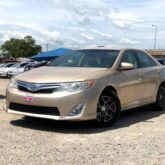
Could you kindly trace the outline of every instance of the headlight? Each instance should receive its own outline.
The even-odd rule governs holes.
[[[76,82],[62,83],[61,82],[59,90],[62,91],[66,91],[73,92],[85,90],[90,88],[94,86],[94,80],[87,80],[89,81]]]
[[[17,88],[17,80],[14,78],[12,78],[9,84],[9,87],[16,88]]]

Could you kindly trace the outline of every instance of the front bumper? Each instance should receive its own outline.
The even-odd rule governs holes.
[[[8,87],[7,90],[6,96],[6,100],[4,106],[4,110],[8,112],[9,113],[17,114],[27,116],[42,118],[58,120],[85,120],[96,119],[96,112],[98,97],[97,90],[94,88],[89,89],[85,91],[77,92],[56,92],[49,94],[33,94],[25,92],[19,90],[14,88]],[[37,114],[26,112],[21,112],[16,110],[10,109],[10,107],[11,103],[15,103],[29,106],[29,105],[33,106],[48,107],[54,107],[58,108],[60,115],[58,116],[53,115]],[[81,113],[73,116],[71,116],[67,115],[78,105],[82,103],[84,103],[83,109],[82,109]],[[27,102],[25,101],[25,97],[28,93],[29,94],[33,96],[33,102]]]
[[[7,75],[7,73],[5,72],[0,72],[0,77],[6,77]]]
[[[8,76],[12,77],[13,76],[17,75],[21,73],[23,73],[23,71],[19,71],[17,72],[8,72]]]
[[[16,73],[8,72],[8,76],[11,77],[12,77],[18,74],[19,73]]]

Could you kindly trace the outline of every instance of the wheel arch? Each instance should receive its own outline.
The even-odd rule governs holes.
[[[120,106],[121,106],[121,101],[118,94],[117,90],[113,85],[110,85],[106,86],[102,89],[101,89],[97,98],[97,102],[98,102],[101,95],[105,92],[109,93],[110,92],[114,92],[116,95],[118,97]]]
[[[165,81],[162,81],[159,86],[160,88],[161,85],[165,86]]]
[[[165,81],[162,81],[159,86],[156,96],[155,103],[153,104],[155,109],[159,110],[163,110],[165,107],[165,103],[164,103],[163,103],[164,102],[164,99],[163,99],[163,102],[162,101],[159,100],[162,100],[162,98],[165,98],[164,97],[164,95],[160,97],[161,89],[161,87],[165,88]],[[162,106],[162,103],[164,104]]]
[[[100,108],[96,110],[97,115],[96,120],[97,118],[97,121],[101,122],[101,124],[109,125],[110,126],[117,121],[120,116],[121,110],[121,104],[119,99],[118,96],[116,88],[113,86],[107,86],[101,91],[100,96],[105,94],[107,97],[109,93],[110,98],[110,102],[111,100],[115,102],[115,108],[114,112],[113,110],[110,111],[112,111],[110,116],[113,117],[109,120],[108,121],[108,122],[104,120],[110,115],[108,115],[105,113],[102,117],[101,114],[104,113],[105,110],[107,111],[106,108],[103,106],[107,106],[106,105],[104,105],[108,103],[106,102],[107,103],[103,102],[104,104],[102,106],[106,109],[104,110],[103,111],[104,112],[100,112],[102,111],[101,109],[101,104],[99,104],[99,106]],[[101,96],[100,98],[102,99]],[[109,101],[109,98],[108,99]]]
[[[165,81],[162,81],[159,85],[157,89],[155,97],[155,102],[158,94],[158,92],[159,90],[162,85],[165,86]]]
[[[114,86],[108,85],[110,86],[106,86],[101,92],[101,94],[104,92],[113,92],[111,91],[115,92],[115,93],[118,97],[118,94],[116,88]]]
[[[114,86],[111,85],[107,86],[102,90],[102,92],[100,93],[100,97],[103,92],[109,92],[107,93],[111,92],[114,92],[118,98],[120,106],[121,108],[121,101],[118,94],[117,90]]]

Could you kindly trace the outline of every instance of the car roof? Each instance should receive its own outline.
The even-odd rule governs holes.
[[[115,50],[119,51],[130,50],[138,50],[146,52],[144,51],[146,50],[143,50],[135,48],[115,48],[103,46],[99,46],[97,47],[92,47],[77,49],[78,50]]]
[[[118,49],[109,47],[88,47],[90,48],[86,48],[78,49],[79,50],[116,50],[120,51],[122,49]]]

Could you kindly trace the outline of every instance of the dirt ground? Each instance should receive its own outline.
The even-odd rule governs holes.
[[[112,128],[98,128],[93,121],[85,122],[61,122],[39,119],[27,119],[21,116],[8,114],[4,112],[2,107],[5,96],[5,89],[8,83],[8,79],[0,79],[0,165],[12,164],[17,165],[27,164],[29,165],[33,164],[46,165],[56,164],[61,165],[97,164],[102,165],[158,165],[165,165],[165,111],[163,112],[155,111],[149,108],[142,108],[136,109],[122,113],[120,120]]]

